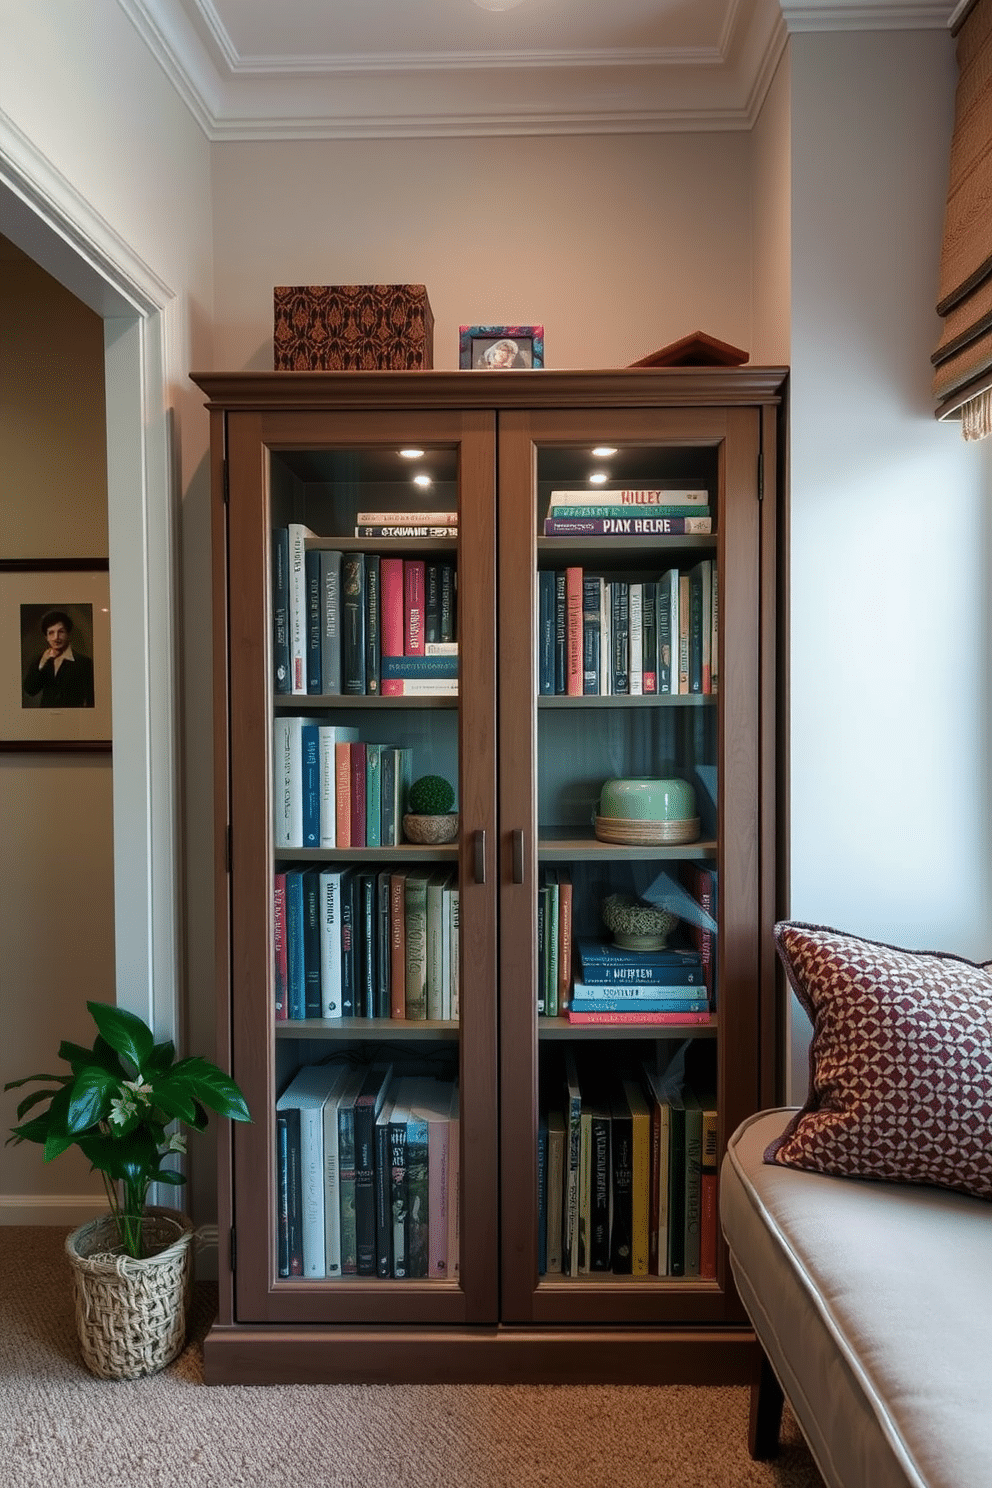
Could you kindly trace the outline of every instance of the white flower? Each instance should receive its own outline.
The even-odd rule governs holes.
[[[185,1155],[187,1150],[187,1143],[186,1138],[182,1133],[176,1132],[170,1135],[164,1151],[165,1153],[174,1152]]]
[[[111,1101],[111,1108],[108,1119],[112,1125],[124,1126],[137,1111],[137,1107],[132,1098],[128,1095],[121,1098],[116,1098]]]

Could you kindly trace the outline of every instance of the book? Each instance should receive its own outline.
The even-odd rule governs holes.
[[[665,572],[657,581],[656,598],[658,661],[658,694],[670,694],[677,691],[677,638],[679,626],[678,605],[678,570],[673,568]]]
[[[380,561],[380,657],[391,656],[402,656],[404,649],[404,575],[402,558],[383,556]]]
[[[649,1219],[649,1264],[651,1273],[663,1276],[669,1274],[669,1174],[670,1152],[670,1110],[663,1073],[648,1064],[642,1064],[640,1074],[651,1116],[651,1165]]]
[[[459,692],[459,684],[457,676],[450,677],[430,675],[425,676],[390,677],[382,682],[381,692],[383,696],[435,696],[456,697]]]
[[[397,1081],[389,1125],[390,1185],[392,1223],[392,1276],[400,1280],[407,1275],[407,1220],[408,1198],[407,1175],[407,1126],[409,1115],[410,1077],[404,1076]]]
[[[572,1006],[567,1010],[566,1016],[569,1023],[577,1025],[618,1025],[629,1024],[656,1025],[705,1024],[710,1021],[710,1012],[701,1010],[667,1011],[652,1010],[640,1012],[630,1011],[583,1011]]]
[[[582,1103],[574,1052],[566,1048],[564,1076],[564,1105],[565,1143],[563,1178],[562,1253],[562,1273],[576,1277],[579,1273],[579,1174],[581,1139],[581,1119]]]
[[[370,1018],[375,1017],[376,983],[377,924],[376,919],[377,875],[373,868],[359,868],[355,875],[355,1016]]]
[[[612,1158],[612,1123],[610,1107],[603,1092],[595,1086],[589,1092],[589,1203],[588,1264],[590,1273],[604,1272],[611,1270],[611,1221],[612,1203],[611,1180]]]
[[[365,554],[360,552],[343,553],[341,572],[342,692],[346,695],[366,695],[365,598]]]
[[[391,871],[387,868],[380,870],[376,876],[376,984],[374,1006],[374,1017],[382,1019],[390,1017],[391,1009]]]
[[[340,739],[335,740],[334,748],[335,760],[335,807],[337,848],[346,848],[351,846],[351,745],[356,740]]]
[[[417,1080],[411,1102],[411,1115],[427,1120],[428,1134],[428,1192],[427,1203],[428,1225],[428,1277],[444,1279],[448,1274],[448,1244],[449,1160],[450,1132],[449,1117],[452,1095],[452,1081],[424,1076]]]
[[[307,598],[305,544],[308,529],[301,523],[288,523],[288,619],[290,662],[290,693],[295,694],[307,694],[306,652],[308,603]]]
[[[341,905],[341,1001],[343,1017],[355,1017],[357,1012],[356,1002],[357,974],[356,937],[357,903],[356,892],[357,876],[355,867],[348,867],[342,872],[340,901]]]
[[[671,986],[705,986],[705,975],[701,954],[697,951],[669,949],[665,948],[654,951],[631,951],[607,942],[581,936],[577,943],[577,954],[582,973],[580,984],[610,986],[666,985]]]
[[[301,875],[303,889],[304,995],[304,1017],[308,1019],[321,1017],[321,912],[319,870],[309,867]]]
[[[610,1012],[638,1014],[653,1012],[670,1012],[703,1013],[710,1009],[704,988],[666,987],[643,985],[631,987],[590,988],[578,981],[573,984],[569,1008],[576,1013]]]
[[[444,890],[452,878],[451,869],[438,869],[429,874],[426,889],[426,1017],[430,1020],[442,1020],[444,1016],[444,945],[446,928],[444,914]]]
[[[406,1157],[407,1211],[406,1215],[407,1275],[412,1278],[426,1278],[429,1274],[429,1129],[428,1122],[417,1102],[417,1092],[420,1086],[420,1080],[412,1081],[409,1113],[407,1121]]]
[[[287,1018],[295,1020],[305,1018],[306,998],[305,954],[303,869],[295,867],[285,870],[286,929],[287,983]]]
[[[404,559],[404,654],[409,657],[423,656],[425,640],[425,561],[417,559]]]
[[[563,695],[567,694],[568,676],[568,625],[567,576],[565,570],[555,570],[554,575],[554,641],[555,695]]]
[[[584,695],[599,695],[601,691],[601,632],[600,617],[602,580],[597,576],[584,574],[582,582],[582,690]]]
[[[409,1020],[427,1020],[427,882],[430,875],[427,870],[415,869],[405,874],[404,889],[405,984],[405,1017]]]
[[[456,638],[456,602],[457,588],[455,563],[446,561],[440,564],[440,612],[439,633],[441,642],[454,642]]]
[[[684,1247],[683,1274],[692,1277],[699,1276],[700,1258],[702,1119],[702,1108],[694,1090],[687,1088],[684,1093],[684,1140],[685,1146],[684,1169]]]
[[[566,663],[566,684],[565,691],[568,696],[583,696],[583,570],[577,566],[571,566],[566,569],[566,636],[567,640]]]
[[[356,512],[356,523],[365,525],[412,524],[450,527],[458,525],[458,512],[446,510],[425,511],[367,510]]]
[[[553,570],[543,569],[538,572],[538,690],[540,695],[554,695],[555,688],[554,643],[554,598],[555,576]]]
[[[458,535],[457,525],[438,525],[410,523],[359,523],[354,527],[354,536],[360,538],[444,539],[455,539]]]
[[[288,974],[286,936],[286,888],[284,871],[276,871],[274,875],[273,902],[273,927],[274,949],[273,989],[275,1017],[276,1021],[286,1020],[288,1016],[287,986]]]
[[[608,500],[611,504],[625,508],[652,508],[658,505],[674,506],[683,509],[694,509],[708,504],[708,493],[705,489],[693,488],[635,488],[608,490],[598,487],[594,489],[585,488],[578,490],[553,490],[550,497],[549,515],[561,507],[594,507]]]
[[[689,695],[690,638],[691,634],[691,584],[689,573],[679,573],[679,621],[677,637],[678,651],[678,686],[677,690],[680,695]],[[673,692],[676,691],[673,680]]]
[[[339,1019],[342,1015],[341,885],[343,869],[323,868],[319,873],[320,909],[320,1017]]]
[[[357,1275],[372,1276],[376,1274],[375,1186],[374,1181],[376,1119],[381,1109],[392,1074],[392,1063],[376,1063],[369,1067],[355,1101],[354,1112],[356,1257]]]
[[[425,647],[440,640],[440,602],[439,567],[436,561],[428,560],[425,565]]]
[[[630,695],[643,696],[643,583],[639,581],[630,581],[628,591],[629,617],[628,652],[628,688]]]
[[[646,536],[710,534],[713,520],[709,517],[651,517],[647,516],[629,517],[616,516],[612,517],[565,517],[545,518],[544,525],[544,536]]]
[[[649,1275],[650,1253],[649,1223],[651,1188],[651,1113],[649,1104],[640,1083],[630,1076],[622,1079],[623,1091],[631,1114],[632,1160],[633,1181],[632,1186],[631,1218],[632,1256],[631,1273],[636,1276]]]
[[[322,689],[321,646],[322,620],[320,561],[320,552],[314,548],[305,552],[306,622],[306,689],[308,694],[320,694]]]
[[[657,695],[658,689],[657,599],[657,582],[645,580],[643,586],[642,670],[643,694],[648,695]]]
[[[632,1115],[623,1086],[615,1081],[611,1093],[611,1110],[613,1141],[612,1174],[612,1224],[610,1254],[611,1268],[615,1274],[633,1274],[633,1185],[634,1181],[633,1126]]]
[[[460,1269],[461,1164],[460,1113],[460,1092],[457,1081],[453,1083],[449,1115],[448,1184],[448,1273],[450,1279],[458,1279]]]
[[[374,1189],[375,1197],[376,1275],[381,1278],[389,1278],[393,1273],[391,1169],[390,1146],[390,1123],[394,1109],[397,1080],[394,1075],[376,1118],[375,1133]]]
[[[277,852],[279,848],[299,848],[303,846],[303,754],[302,731],[309,720],[302,716],[277,714],[273,724],[273,845]]]
[[[321,549],[319,553],[321,613],[320,655],[321,681],[319,691],[328,696],[339,695],[342,691],[341,650],[341,575],[342,553],[336,550]]]
[[[380,690],[380,631],[381,627],[380,608],[380,557],[376,554],[367,554],[365,558],[365,690],[367,695],[377,695]]]
[[[573,946],[573,898],[574,894],[570,871],[567,867],[561,867],[556,871],[559,901],[559,936],[558,981],[555,1002],[555,1016],[570,998],[572,984]]]
[[[367,759],[367,744],[358,739],[351,744],[349,757],[350,761],[350,847],[366,847],[366,807],[367,785],[366,769]]]
[[[337,807],[338,799],[336,745],[341,742],[350,742],[358,739],[358,729],[351,726],[333,725],[320,723],[318,727],[320,848],[333,848],[338,847],[338,828]]]
[[[450,977],[450,1000],[446,1015],[449,1019],[457,1021],[460,1017],[461,962],[460,957],[460,891],[456,880],[448,891],[450,951],[449,955]]]
[[[680,1092],[673,1090],[668,1093],[669,1121],[668,1225],[669,1267],[668,1274],[679,1277],[685,1274],[686,1161],[685,1142],[685,1106]]]
[[[405,964],[406,957],[405,942],[405,885],[406,873],[402,871],[390,872],[390,1016],[399,1019],[406,1019],[405,987],[406,983]]]
[[[544,1275],[547,1271],[547,1160],[548,1138],[548,1112],[543,1103],[538,1107],[537,1134],[537,1184],[538,1188],[537,1263],[538,1275]]]
[[[302,819],[302,846],[308,848],[319,848],[321,840],[321,824],[320,811],[322,787],[319,742],[319,726],[315,720],[307,719],[303,724],[300,736],[301,763]]]
[[[325,1182],[325,1245],[328,1276],[340,1277],[342,1273],[341,1179],[340,1132],[339,1109],[342,1103],[347,1107],[353,1103],[364,1077],[364,1066],[347,1067],[343,1081],[324,1108]]]
[[[357,1231],[355,1201],[356,1181],[355,1104],[367,1071],[367,1067],[359,1067],[359,1078],[351,1082],[342,1093],[337,1106],[339,1149],[339,1199],[341,1242],[341,1275],[357,1275]]]
[[[325,1277],[326,1271],[324,1196],[324,1106],[344,1076],[344,1068],[339,1065],[314,1065],[300,1068],[277,1100],[276,1112],[294,1110],[298,1114],[300,1154],[300,1205],[302,1248],[302,1274],[309,1277]]]
[[[289,634],[289,579],[288,575],[289,557],[289,534],[286,526],[273,529],[271,537],[272,635],[273,689],[276,694],[289,694],[291,690],[291,676]]]
[[[382,681],[415,678],[446,679],[457,678],[459,670],[457,654],[426,655],[422,653],[418,655],[406,655],[402,657],[383,656],[381,662],[381,671]]]
[[[277,1201],[277,1264],[279,1277],[302,1276],[304,1266],[302,1235],[302,1197],[300,1173],[300,1127],[299,1112],[296,1108],[279,1110],[277,1105],[276,1120]]]
[[[560,948],[559,925],[560,912],[559,891],[556,872],[550,870],[545,874],[547,887],[546,926],[546,944],[547,948],[545,978],[545,1009],[548,1016],[557,1016],[558,1002],[559,960]]]
[[[613,520],[655,521],[661,519],[674,519],[696,523],[704,519],[713,519],[710,507],[704,504],[692,507],[671,503],[658,502],[639,507],[606,502],[564,504],[550,508],[545,521],[545,527],[549,523],[556,525],[566,521]]]
[[[389,747],[369,741],[366,745],[365,813],[365,846],[376,848],[382,846],[381,833],[382,826],[381,815],[382,793],[382,757],[384,748]]]
[[[563,1112],[552,1105],[547,1112],[548,1141],[546,1218],[547,1240],[546,1244],[547,1258],[547,1274],[562,1274],[562,1219],[565,1137],[565,1124]]]
[[[703,574],[707,564],[700,563],[693,566],[688,572],[689,590],[689,647],[688,670],[688,693],[696,695],[703,693],[703,637],[704,633],[703,610]],[[708,642],[708,616],[707,618],[706,633]]]
[[[718,1115],[714,1096],[708,1094],[702,1096],[702,1136],[700,1190],[700,1253],[699,1276],[704,1279],[716,1279],[717,1240],[719,1227],[718,1204]]]
[[[384,747],[382,754],[381,808],[380,837],[382,846],[400,846],[403,840],[403,829],[402,824],[407,796],[412,779],[413,752],[411,748],[404,746]]]
[[[629,695],[629,581],[616,579],[611,582],[611,598],[612,672],[610,690],[613,695]]]

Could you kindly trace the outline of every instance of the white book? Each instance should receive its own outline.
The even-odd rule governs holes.
[[[557,507],[614,505],[619,506],[630,506],[634,515],[639,507],[649,516],[651,506],[684,506],[691,511],[693,507],[708,505],[709,498],[707,490],[693,489],[683,489],[631,488],[612,491],[601,486],[596,488],[584,488],[580,490],[562,490],[552,491],[550,501],[551,513]]]
[[[456,892],[451,881],[443,887],[442,904],[442,943],[441,988],[441,1019],[450,1021],[452,1001],[451,920],[452,909],[451,904],[452,895]]]
[[[326,1275],[325,1209],[325,1134],[324,1114],[325,1106],[343,1079],[346,1067],[330,1065],[305,1066],[300,1070],[277,1101],[277,1110],[298,1109],[300,1113],[300,1157],[303,1276],[322,1277]]]
[[[310,530],[302,523],[288,523],[289,559],[288,575],[289,585],[288,604],[291,693],[306,695],[307,595],[305,564],[305,539]]]
[[[282,847],[303,848],[303,784],[302,727],[311,720],[298,716],[277,715],[274,722],[273,743],[273,771],[274,845],[277,850]]]
[[[458,678],[414,677],[386,679],[382,689],[382,696],[458,696]]]
[[[320,902],[320,979],[321,1013],[322,1018],[339,1019],[343,1016],[342,947],[342,907],[341,902],[343,869],[324,868],[319,874]]]
[[[643,695],[643,582],[631,582],[629,586],[629,642],[628,665],[629,691],[631,695]]]
[[[605,578],[600,580],[600,695],[612,695],[612,591],[611,582]]]
[[[444,906],[444,891],[452,876],[449,869],[439,869],[430,875],[427,885],[427,940],[426,947],[427,967],[426,982],[427,1016],[428,1020],[440,1020],[444,1018],[443,969],[445,931]]]
[[[357,728],[338,725],[321,725],[319,727],[318,736],[320,783],[320,848],[334,848],[337,844],[337,803],[335,753],[335,743],[356,740],[360,737]]]

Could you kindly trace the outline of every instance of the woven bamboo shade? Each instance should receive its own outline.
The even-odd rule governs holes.
[[[958,76],[947,202],[941,258],[938,312],[945,320],[940,341],[932,357],[938,417],[961,416],[966,438],[992,433],[992,0],[972,0],[956,24]]]

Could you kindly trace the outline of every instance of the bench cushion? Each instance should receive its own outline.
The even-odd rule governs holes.
[[[992,1480],[992,1208],[984,1201],[935,1187],[894,1184],[809,1173],[766,1163],[762,1157],[796,1112],[777,1109],[751,1117],[732,1135],[721,1171],[721,1217],[738,1291],[829,1488],[963,1488]]]

